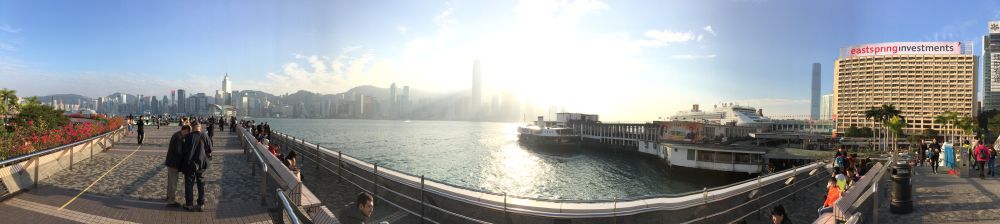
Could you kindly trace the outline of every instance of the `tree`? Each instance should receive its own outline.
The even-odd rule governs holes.
[[[932,139],[936,138],[939,134],[938,131],[935,130],[930,128],[924,128],[922,132],[922,137],[926,139]]]
[[[867,120],[871,119],[872,121],[872,129],[869,129],[870,132],[876,126],[876,122],[879,121],[882,112],[878,109],[881,109],[879,108],[874,107],[869,109],[864,112],[865,116],[866,121]],[[877,137],[873,132],[869,134],[876,140],[879,138]]]
[[[953,131],[953,124],[958,121],[958,114],[954,112],[947,111],[934,117],[934,123],[939,124],[946,130],[944,134],[947,142],[951,136],[951,132]]]
[[[965,137],[965,136],[973,134],[976,128],[976,126],[973,121],[971,117],[962,116],[964,117],[958,117],[956,122],[955,120],[955,126],[958,130],[962,131],[961,135],[959,137],[959,141],[961,141],[968,138]]]
[[[55,109],[53,107],[39,104],[32,96],[20,109],[20,113],[14,118],[16,125],[28,127],[37,127],[43,130],[49,130],[63,126],[69,123],[69,118],[63,115],[64,111]]]
[[[898,136],[902,134],[903,129],[908,125],[906,121],[898,116],[893,116],[885,121],[884,126],[888,130],[893,134],[892,139],[893,150],[896,151],[898,150],[898,141],[897,143]]]
[[[861,135],[860,130],[854,124],[847,129],[845,131],[845,136],[848,137],[859,137],[864,136],[866,135]]]
[[[871,136],[873,135],[873,131],[871,128],[867,127],[864,127],[859,130],[859,137],[864,136]]]
[[[9,90],[5,88],[0,91],[0,123],[4,123],[5,120],[9,114],[14,112],[17,110],[19,101],[15,90]]]

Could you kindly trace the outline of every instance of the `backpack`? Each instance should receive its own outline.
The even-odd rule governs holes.
[[[990,156],[990,148],[992,148],[991,146],[987,146],[982,148],[981,149],[977,157],[981,160],[989,160]]]
[[[845,167],[845,162],[843,157],[839,157],[835,158],[835,165],[837,165],[837,167]]]

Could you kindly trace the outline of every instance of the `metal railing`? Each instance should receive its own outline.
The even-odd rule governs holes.
[[[285,183],[281,176],[273,166],[282,166],[280,165],[269,165],[267,155],[263,154],[265,149],[259,148],[258,142],[251,136],[247,130],[242,127],[237,127],[237,134],[244,149],[244,154],[249,161],[251,152],[256,157],[261,169],[260,176],[260,201],[262,206],[267,206],[269,175],[273,175],[278,179],[276,191],[276,198],[289,212],[287,214],[293,218],[294,223],[299,223],[299,219],[296,214],[292,211],[290,206],[301,206],[301,194],[303,185],[300,180],[293,183]],[[251,169],[252,175],[257,175],[256,169]],[[288,190],[286,195],[285,189]],[[291,195],[291,199],[287,198]]]
[[[699,194],[705,195],[703,200],[682,203],[673,207],[663,206],[652,206],[622,210],[617,207],[618,203],[628,201],[616,200],[575,200],[571,203],[604,202],[614,202],[615,208],[608,212],[553,213],[521,208],[509,208],[507,204],[508,198],[523,199],[546,202],[568,202],[564,200],[556,200],[518,197],[472,189],[437,181],[433,183],[460,189],[503,197],[503,205],[493,204],[470,198],[459,196],[445,189],[439,190],[426,188],[425,181],[430,180],[421,175],[419,186],[393,175],[387,175],[378,171],[387,169],[376,164],[367,165],[349,160],[346,165],[351,165],[363,171],[370,171],[373,175],[361,175],[345,168],[345,161],[343,153],[338,151],[335,155],[331,150],[323,148],[317,144],[306,143],[303,139],[299,139],[280,133],[272,132],[272,140],[281,143],[291,143],[289,148],[296,150],[305,158],[315,163],[317,168],[321,167],[326,170],[337,175],[343,180],[402,210],[432,223],[439,223],[425,216],[425,209],[430,208],[444,214],[474,223],[489,223],[482,220],[471,218],[425,202],[423,195],[429,193],[440,195],[453,200],[478,206],[502,211],[505,215],[513,212],[523,214],[554,218],[592,218],[624,216],[659,210],[676,210],[723,200],[761,190],[765,186],[808,172],[807,176],[801,181],[812,184],[824,178],[819,178],[816,171],[827,165],[819,161],[807,165],[802,168],[797,167],[783,172],[714,188],[679,194],[667,195],[666,198],[679,198]],[[732,211],[738,207],[744,210],[743,206],[753,206],[752,202],[780,191],[792,191],[796,193],[805,188],[785,190],[796,185],[786,184],[779,189],[755,195],[752,200],[735,207],[694,220],[701,220]],[[404,194],[379,184],[379,179],[388,180],[420,190],[421,194],[419,199]],[[394,198],[401,198],[406,200],[393,202],[378,194],[377,191],[390,192]],[[420,211],[415,211],[398,205],[402,203],[419,203]],[[653,195],[630,200],[639,200],[664,198],[664,195]],[[723,192],[715,192],[709,197],[709,191],[717,191],[735,187],[741,185],[748,185]],[[324,153],[338,160],[339,165],[325,159]],[[416,175],[389,169],[394,172],[416,178]],[[359,179],[362,183],[350,181],[354,178]],[[336,165],[336,170],[324,164]],[[743,218],[753,213],[749,211]],[[367,186],[376,186],[370,190]],[[752,209],[758,211],[763,207]],[[372,176],[371,180],[364,176]],[[780,198],[787,198],[790,194]]]
[[[17,156],[0,161],[0,168],[9,166],[13,164],[28,160],[34,160],[35,163],[32,178],[33,176],[32,188],[37,188],[40,176],[39,175],[39,169],[41,165],[39,159],[40,157],[64,150],[71,149],[76,146],[82,144],[101,138],[110,138],[116,133],[123,132],[125,127],[121,126],[117,129],[110,131],[79,141],[73,143],[52,148],[33,152]],[[74,161],[73,154],[74,150],[70,150],[69,159],[69,168],[72,169]],[[112,147],[109,144],[105,149]],[[93,151],[91,151],[91,158],[93,155]],[[111,141],[112,146],[115,141]]]
[[[276,193],[284,209],[283,213],[286,213],[293,224],[300,224],[301,222],[295,213],[295,211],[292,207],[289,201],[284,192],[281,188],[277,188]]]

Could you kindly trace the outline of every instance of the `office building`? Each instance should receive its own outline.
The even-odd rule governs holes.
[[[865,111],[885,104],[894,105],[909,124],[904,130],[904,134],[916,134],[927,127],[940,131],[953,131],[934,123],[934,117],[947,111],[957,112],[960,117],[972,117],[977,97],[977,58],[973,53],[971,42],[896,42],[859,45],[840,49],[839,56],[834,65],[834,111],[832,116],[837,119],[836,131],[843,134],[850,126],[865,127],[873,127],[873,120],[865,118]]]

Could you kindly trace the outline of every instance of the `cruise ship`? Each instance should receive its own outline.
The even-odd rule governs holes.
[[[770,123],[770,119],[764,116],[761,109],[757,109],[749,106],[743,106],[732,103],[724,103],[720,106],[716,105],[712,111],[701,111],[698,104],[694,104],[691,110],[687,111],[680,111],[668,118],[672,121],[688,121],[711,124],[746,126],[754,126],[761,124]]]

